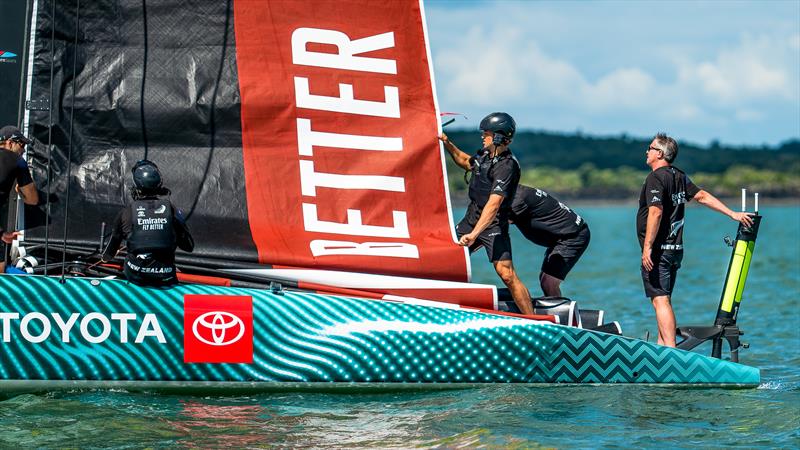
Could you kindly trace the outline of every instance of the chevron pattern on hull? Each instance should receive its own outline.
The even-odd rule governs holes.
[[[721,361],[695,353],[676,350],[638,340],[600,333],[587,333],[577,329],[567,328],[560,333],[556,343],[549,353],[550,357],[545,377],[553,382],[586,383],[630,382],[645,383],[708,383],[710,379],[718,383],[728,383],[759,384],[758,372],[749,367],[731,363],[720,364]]]
[[[0,276],[0,388],[4,380],[57,380],[172,382],[243,382],[490,383],[670,383],[758,385],[758,369],[679,350],[665,348],[639,340],[527,320],[469,311],[295,292],[276,294],[269,291],[197,285],[182,285],[164,290],[137,287],[121,281],[70,279],[63,285],[57,279],[37,276]],[[193,319],[190,299],[196,295],[210,296],[222,308],[237,301],[252,304],[252,334],[240,333],[235,342],[246,347],[246,361],[230,362],[226,346],[214,362],[195,362],[186,343],[199,336],[208,344],[200,358],[219,352],[219,346],[234,345],[219,334],[234,322],[225,322],[228,312],[211,311],[208,321]],[[216,327],[210,335],[198,335],[198,325]]]

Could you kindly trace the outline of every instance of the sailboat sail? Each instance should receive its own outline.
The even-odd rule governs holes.
[[[129,168],[145,155],[159,165],[177,206],[184,208],[197,244],[193,255],[179,255],[179,260],[212,267],[257,267],[344,271],[465,282],[469,280],[469,258],[454,241],[442,154],[437,140],[438,116],[421,2],[412,1],[371,3],[353,1],[269,2],[244,0],[195,4],[179,0],[152,2],[105,1],[72,3],[35,0],[33,59],[29,74],[29,101],[50,99],[52,51],[52,135],[49,127],[51,110],[29,110],[26,126],[38,142],[32,152],[34,176],[41,190],[53,192],[48,239],[60,246],[67,219],[67,248],[89,250],[97,247],[102,222],[109,222],[129,197]],[[30,221],[26,241],[42,243],[46,230]],[[49,159],[46,143],[53,143]]]
[[[369,3],[348,1],[266,3],[261,1],[238,1],[234,3],[239,81],[241,97],[243,148],[251,231],[262,262],[289,266],[330,268],[466,281],[467,266],[464,250],[454,245],[437,135],[438,120],[420,5],[414,1]]]

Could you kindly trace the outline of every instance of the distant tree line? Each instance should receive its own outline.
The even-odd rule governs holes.
[[[632,138],[626,135],[614,137],[598,137],[579,134],[564,134],[549,132],[528,131],[517,133],[511,146],[523,169],[522,183],[548,190],[564,198],[636,198],[649,169],[645,163],[645,151],[652,139]],[[720,196],[736,196],[742,186],[768,197],[800,197],[800,140],[793,139],[776,146],[724,146],[715,141],[706,147],[679,142],[679,155],[675,165],[686,171],[697,185],[708,188]],[[472,152],[480,145],[477,131],[446,130],[450,138],[464,151]],[[448,175],[451,193],[456,200],[463,199],[467,189],[462,170],[448,160]]]

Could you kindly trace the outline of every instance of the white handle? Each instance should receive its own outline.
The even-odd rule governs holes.
[[[742,205],[741,210],[742,212],[746,211],[746,189],[743,188],[741,191],[741,197]]]

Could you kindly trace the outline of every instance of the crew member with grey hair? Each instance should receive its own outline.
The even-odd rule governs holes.
[[[655,136],[646,152],[646,163],[651,169],[642,187],[640,195],[636,224],[638,237],[642,250],[641,261],[641,272],[646,296],[650,298],[655,311],[659,334],[658,344],[674,348],[676,344],[676,322],[671,303],[672,292],[683,255],[684,204],[692,199],[747,226],[751,226],[753,222],[748,213],[732,211],[710,193],[697,187],[684,172],[672,165],[678,154],[678,143],[673,139],[662,132]]]
[[[6,244],[11,244],[20,232],[5,230],[7,218],[9,196],[16,185],[16,192],[20,194],[24,203],[30,205],[36,205],[40,200],[28,166],[22,155],[26,146],[32,142],[15,126],[9,125],[0,128],[0,169],[0,230],[2,243],[0,246],[3,253],[0,263],[0,273],[5,272],[7,251]]]

